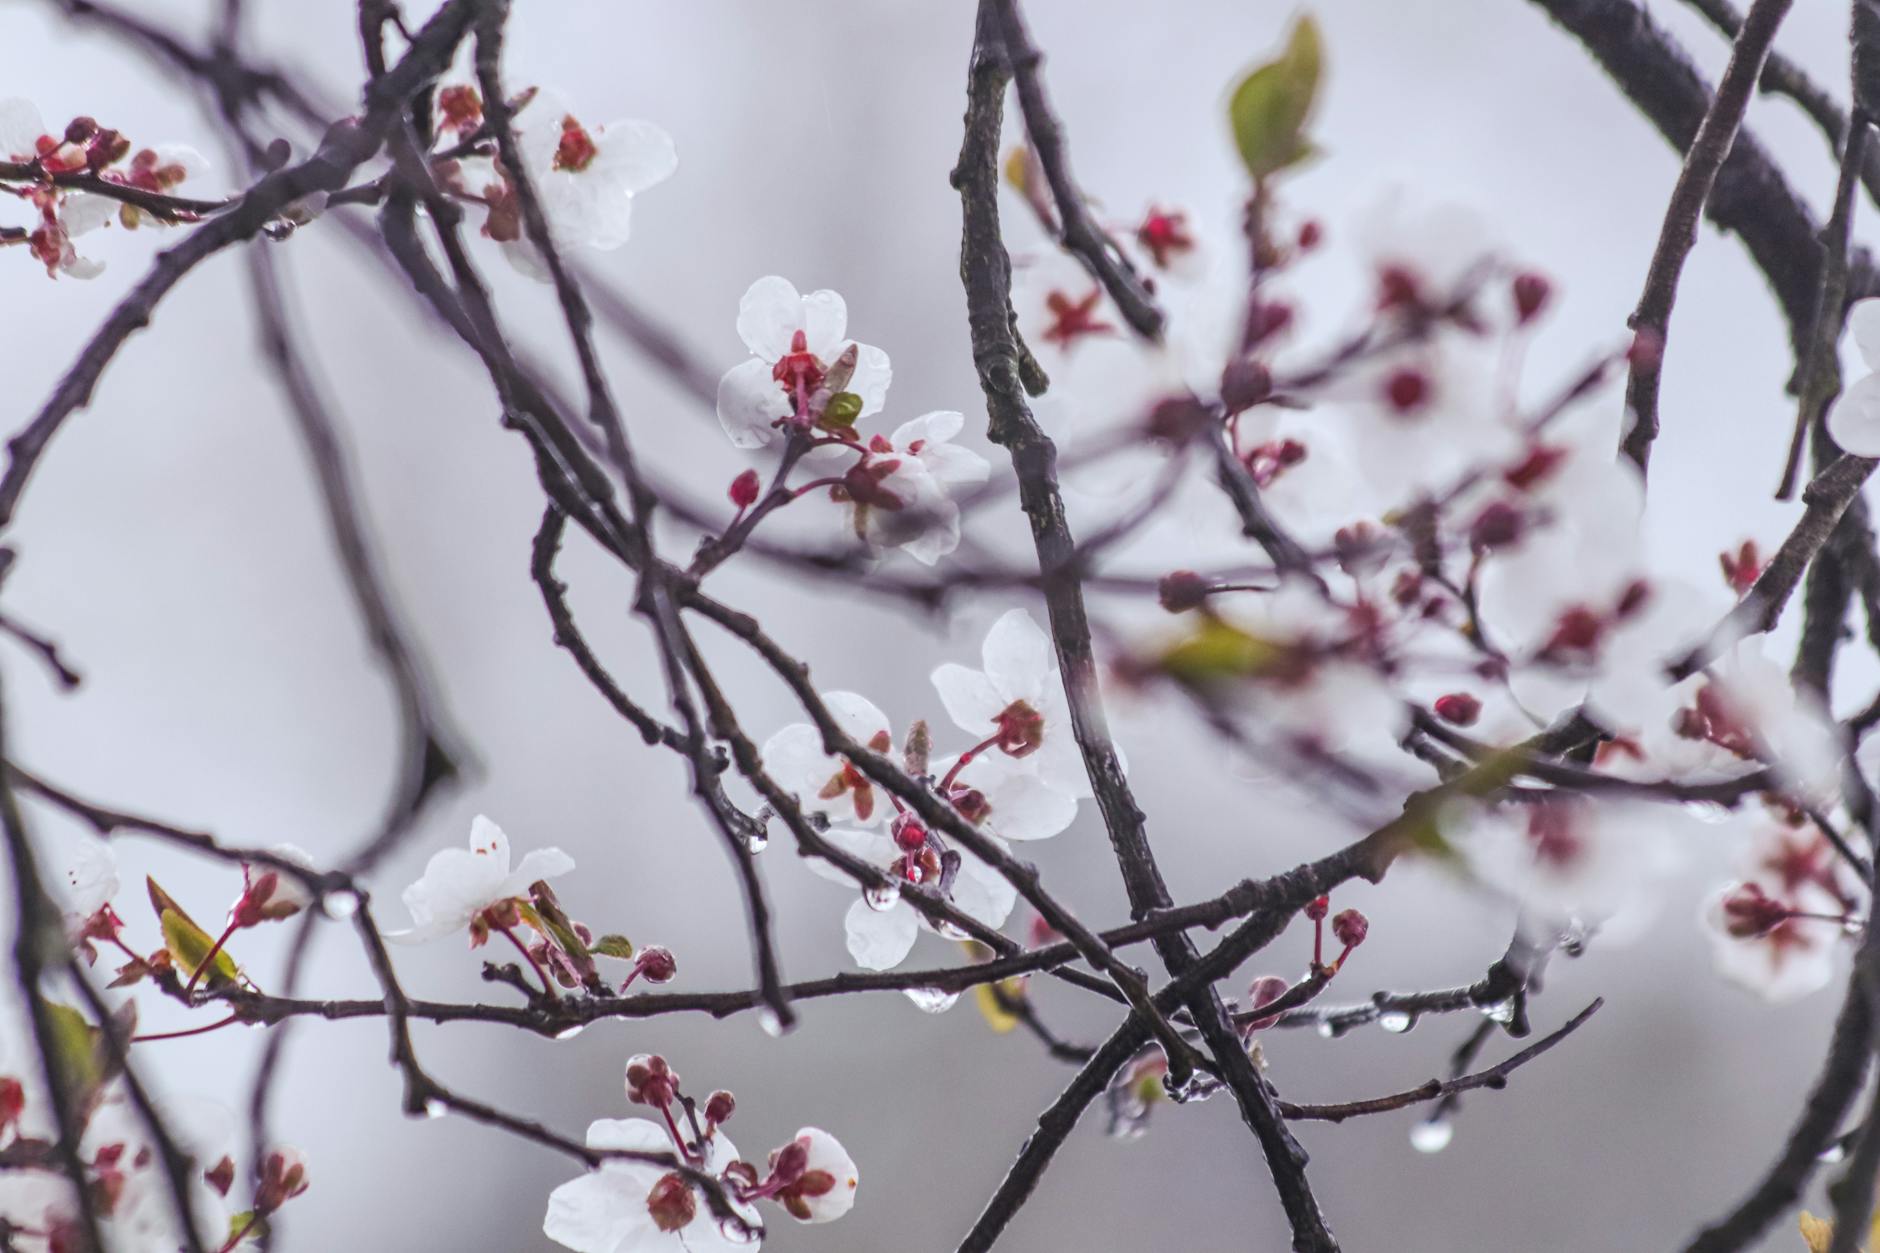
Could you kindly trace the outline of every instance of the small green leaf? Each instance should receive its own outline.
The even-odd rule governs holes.
[[[829,429],[846,429],[852,427],[860,416],[864,401],[857,393],[841,391],[831,396],[826,403],[819,424]]]
[[[242,1243],[259,1240],[267,1230],[266,1221],[256,1212],[251,1210],[233,1214],[230,1217],[225,1247],[233,1248]]]
[[[1296,19],[1280,57],[1249,72],[1236,87],[1229,102],[1229,118],[1237,148],[1249,173],[1257,183],[1303,162],[1317,151],[1304,134],[1316,102],[1322,67],[1322,42],[1317,24],[1308,14]]]
[[[158,918],[165,943],[174,962],[185,978],[193,978],[215,944],[214,938],[202,928],[151,878],[147,878],[147,889]],[[206,983],[233,982],[239,977],[239,967],[225,949],[217,952],[210,971],[203,976]]]
[[[1164,651],[1160,659],[1161,670],[1178,681],[1193,686],[1204,686],[1226,680],[1256,677],[1283,666],[1292,653],[1285,645],[1260,638],[1217,618],[1203,617],[1193,632]]]
[[[100,1031],[89,1022],[80,1011],[70,1006],[42,1000],[51,1028],[53,1061],[61,1088],[73,1095],[81,1106],[88,1106],[91,1096],[106,1079],[106,1058]]]
[[[592,946],[591,951],[596,955],[623,960],[633,958],[635,950],[633,944],[626,936],[617,934],[607,934],[599,937]]]

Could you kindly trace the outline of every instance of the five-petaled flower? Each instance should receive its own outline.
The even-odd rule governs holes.
[[[736,329],[753,357],[729,370],[719,382],[716,411],[727,435],[736,448],[756,448],[769,442],[780,425],[803,433],[817,427],[843,438],[856,421],[881,410],[891,378],[890,360],[882,350],[846,338],[847,312],[842,296],[825,288],[802,296],[788,280],[772,275],[755,281],[741,299]]]
[[[928,566],[958,547],[960,536],[959,505],[947,494],[950,487],[985,482],[990,465],[976,453],[950,443],[964,425],[962,413],[939,410],[904,423],[888,437],[874,436],[865,446],[865,452],[831,488],[831,495],[848,506],[846,529],[870,548],[898,547]],[[847,448],[830,450],[836,455],[846,454]]]
[[[690,1181],[663,1165],[614,1157],[605,1159],[598,1168],[556,1187],[550,1195],[542,1230],[551,1240],[579,1253],[638,1253],[642,1250],[669,1250],[673,1253],[704,1253],[708,1250],[756,1247],[726,1232],[694,1195]],[[586,1147],[598,1151],[619,1150],[641,1153],[672,1153],[674,1148],[667,1129],[646,1119],[592,1121],[586,1133]],[[720,1129],[706,1139],[698,1169],[716,1176],[738,1160],[737,1149]],[[755,1229],[758,1214],[746,1203],[735,1208]]]
[[[443,849],[432,855],[421,878],[406,888],[400,897],[412,915],[413,926],[407,930],[388,933],[386,938],[403,943],[419,943],[473,928],[480,915],[495,906],[526,899],[530,883],[564,874],[574,869],[573,859],[556,847],[529,851],[512,871],[510,845],[506,834],[489,818],[479,814],[472,823],[468,849]]]

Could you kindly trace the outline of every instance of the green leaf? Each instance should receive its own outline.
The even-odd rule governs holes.
[[[1303,162],[1317,151],[1304,134],[1316,102],[1322,67],[1322,45],[1318,25],[1308,14],[1296,19],[1280,57],[1249,72],[1236,87],[1229,102],[1229,118],[1238,152],[1256,183]]]
[[[599,937],[590,949],[596,955],[623,960],[632,958],[635,951],[633,944],[626,936],[617,934],[607,934]]]
[[[76,1098],[80,1105],[88,1106],[90,1097],[107,1078],[105,1052],[100,1031],[89,1022],[79,1010],[63,1004],[42,1001],[51,1028],[53,1063],[61,1087]]]
[[[852,428],[860,415],[864,402],[858,394],[847,391],[840,391],[829,397],[826,403],[819,424],[826,428],[838,430]]]
[[[226,1247],[232,1247],[250,1241],[258,1240],[265,1234],[267,1227],[265,1220],[256,1212],[252,1210],[233,1214],[229,1218],[228,1234],[225,1243]]]
[[[193,978],[215,944],[214,938],[194,921],[153,879],[147,877],[147,890],[158,918],[166,946],[173,960],[186,979]],[[205,982],[234,982],[239,976],[239,967],[225,949],[217,952],[210,971],[203,976]]]
[[[1164,651],[1160,659],[1161,670],[1178,681],[1193,686],[1203,686],[1231,679],[1252,678],[1282,666],[1292,653],[1287,646],[1257,637],[1217,618],[1203,617],[1193,632]]]

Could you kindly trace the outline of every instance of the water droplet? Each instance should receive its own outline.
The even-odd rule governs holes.
[[[761,827],[753,827],[745,836],[744,844],[748,852],[753,855],[760,854],[766,850],[770,841],[767,828]]]
[[[322,908],[327,917],[336,921],[344,921],[353,917],[358,910],[359,902],[357,894],[349,890],[338,890],[326,894],[322,900]]]
[[[872,885],[864,889],[863,898],[872,909],[882,912],[892,909],[900,901],[900,888],[898,882],[890,880],[884,884],[877,886]]]
[[[1516,1002],[1514,997],[1484,1004],[1479,1007],[1483,1015],[1497,1024],[1504,1025],[1512,1023],[1516,1014]]]
[[[1197,1071],[1190,1074],[1185,1083],[1173,1084],[1166,1075],[1163,1081],[1164,1091],[1169,1098],[1179,1104],[1199,1103],[1212,1097],[1224,1089],[1224,1085],[1214,1081],[1202,1072]]]
[[[1410,1130],[1410,1140],[1414,1149],[1421,1153],[1430,1154],[1441,1152],[1452,1142],[1454,1131],[1453,1124],[1446,1118],[1439,1117],[1418,1121]]]
[[[1851,915],[1844,919],[1842,926],[1844,933],[1850,936],[1859,936],[1864,930],[1865,926],[1864,921]]]
[[[964,929],[946,920],[940,920],[935,924],[934,929],[940,936],[946,939],[956,941],[964,941],[972,938],[970,933]]]
[[[573,1039],[584,1031],[587,1024],[583,1023],[575,1023],[556,1033],[553,1038],[559,1041]]]
[[[755,1013],[761,1030],[768,1036],[772,1038],[777,1038],[783,1035],[785,1030],[783,1022],[773,1009],[767,1006],[759,1006]]]
[[[1843,1141],[1837,1139],[1822,1150],[1818,1157],[1819,1161],[1826,1164],[1833,1164],[1841,1162],[1846,1156],[1846,1147]]]
[[[1380,1028],[1390,1033],[1402,1033],[1411,1029],[1416,1021],[1415,1015],[1399,1010],[1385,1010],[1378,1015],[1377,1022]]]
[[[910,988],[904,990],[907,997],[918,1008],[927,1013],[939,1013],[950,1009],[959,998],[958,992],[947,992],[933,988]]]
[[[442,1118],[449,1113],[449,1105],[440,1098],[430,1098],[425,1102],[424,1113],[427,1118],[434,1119]]]
[[[1329,1019],[1320,1021],[1317,1026],[1318,1035],[1327,1040],[1336,1038],[1339,1034],[1338,1028]]]

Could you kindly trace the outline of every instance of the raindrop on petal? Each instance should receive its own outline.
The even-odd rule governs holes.
[[[1422,1153],[1431,1154],[1441,1152],[1452,1142],[1454,1131],[1453,1122],[1443,1117],[1417,1121],[1410,1130],[1410,1140],[1413,1148]]]
[[[762,1239],[762,1229],[754,1224],[734,1218],[727,1218],[719,1221],[719,1231],[727,1242],[738,1245],[755,1245]]]
[[[900,901],[900,888],[898,882],[890,880],[882,885],[872,885],[864,889],[863,898],[870,907],[879,912],[885,912],[893,908]]]

